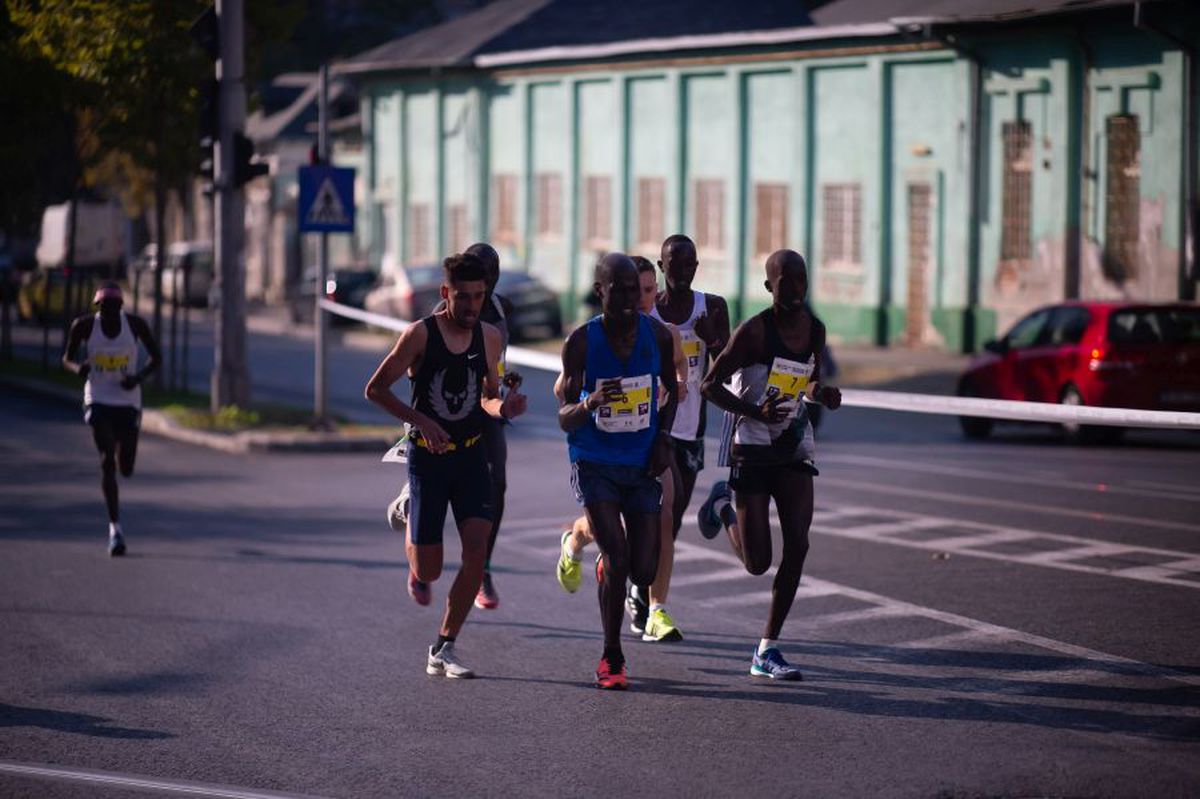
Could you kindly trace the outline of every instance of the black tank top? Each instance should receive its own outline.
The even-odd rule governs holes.
[[[792,351],[783,340],[777,326],[774,309],[769,307],[759,314],[763,321],[765,341],[765,353],[760,362],[770,365],[775,357],[780,357],[801,362],[807,361],[813,354],[813,346],[816,335],[816,318],[810,311],[809,345],[806,351]]]
[[[474,327],[470,344],[464,352],[455,354],[449,351],[435,318],[431,316],[422,320],[427,332],[427,341],[422,361],[413,380],[413,407],[438,423],[455,443],[481,434],[486,413],[481,406],[483,384],[486,371],[486,352],[482,325],[477,322]]]

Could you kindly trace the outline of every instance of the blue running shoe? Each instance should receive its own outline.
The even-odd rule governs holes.
[[[707,539],[711,539],[717,536],[723,526],[720,518],[714,508],[718,500],[722,499],[727,503],[731,501],[731,493],[726,481],[717,481],[711,488],[708,496],[697,513],[697,523],[702,536]]]
[[[768,678],[774,680],[782,680],[799,681],[803,679],[802,675],[799,669],[787,663],[784,659],[779,649],[773,647],[766,650],[760,655],[756,652],[752,660],[750,671],[751,676]]]

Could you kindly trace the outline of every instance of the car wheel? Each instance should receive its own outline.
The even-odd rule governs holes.
[[[961,430],[965,438],[972,440],[983,440],[989,437],[993,429],[994,423],[992,419],[977,417],[960,416],[958,419]],[[957,393],[960,397],[975,397],[979,395],[970,384],[965,382],[960,384]]]
[[[1118,427],[1085,425],[1078,423],[1065,423],[1060,426],[1061,434],[1066,442],[1076,444],[1112,444],[1120,440],[1124,433],[1124,429]],[[1062,392],[1060,404],[1075,407],[1081,407],[1085,404],[1081,395],[1076,387],[1069,385]]]

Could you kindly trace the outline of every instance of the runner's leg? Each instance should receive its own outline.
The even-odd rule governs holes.
[[[501,423],[488,421],[486,424],[483,436],[483,443],[486,448],[492,491],[492,506],[494,517],[491,524],[486,556],[487,561],[485,570],[490,571],[490,564],[505,508],[507,447],[505,429]]]
[[[101,483],[102,490],[110,523],[119,523],[119,498],[116,474],[117,469],[116,458],[117,441],[111,421],[104,413],[93,407],[91,411],[90,421],[94,442],[100,456],[102,478]]]
[[[679,526],[674,515],[677,508],[675,498],[680,489],[678,470],[675,465],[666,470],[661,477],[662,491],[662,507],[659,514],[660,548],[655,578],[649,589],[649,604],[666,604],[669,592],[670,579],[673,571],[674,543]]]
[[[118,447],[118,464],[121,475],[127,478],[132,476],[136,460],[139,435],[139,430],[136,424],[118,426],[115,431]]]
[[[620,639],[626,580],[628,579],[630,566],[629,551],[625,533],[621,521],[619,502],[601,501],[590,503],[585,506],[589,528],[601,552],[603,576],[598,585],[598,597],[602,622],[606,655],[619,655],[621,651]]]
[[[813,513],[813,479],[811,474],[793,469],[783,469],[776,475],[772,493],[774,497],[780,521],[783,545],[782,559],[772,587],[772,597],[770,613],[764,635],[768,639],[777,639],[789,612],[799,584],[803,567],[809,547],[809,534]]]
[[[760,575],[764,573],[771,567],[772,555],[769,509],[770,495],[765,492],[750,492],[738,487],[735,492],[737,524],[726,528],[734,551],[751,574]]]
[[[440,631],[441,635],[452,640],[456,637],[469,613],[482,581],[487,550],[487,544],[492,526],[490,520],[477,518],[467,518],[458,525],[462,546],[462,564],[447,596],[447,604]]]

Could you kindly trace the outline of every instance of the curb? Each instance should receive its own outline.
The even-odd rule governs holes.
[[[394,438],[378,434],[352,435],[329,432],[292,432],[244,431],[236,433],[220,433],[183,428],[161,410],[143,409],[141,428],[143,432],[186,443],[210,448],[232,454],[245,454],[253,452],[289,452],[306,453],[329,452],[380,452],[395,443]],[[44,383],[38,380],[0,374],[0,385],[81,408],[81,396],[79,392]]]

